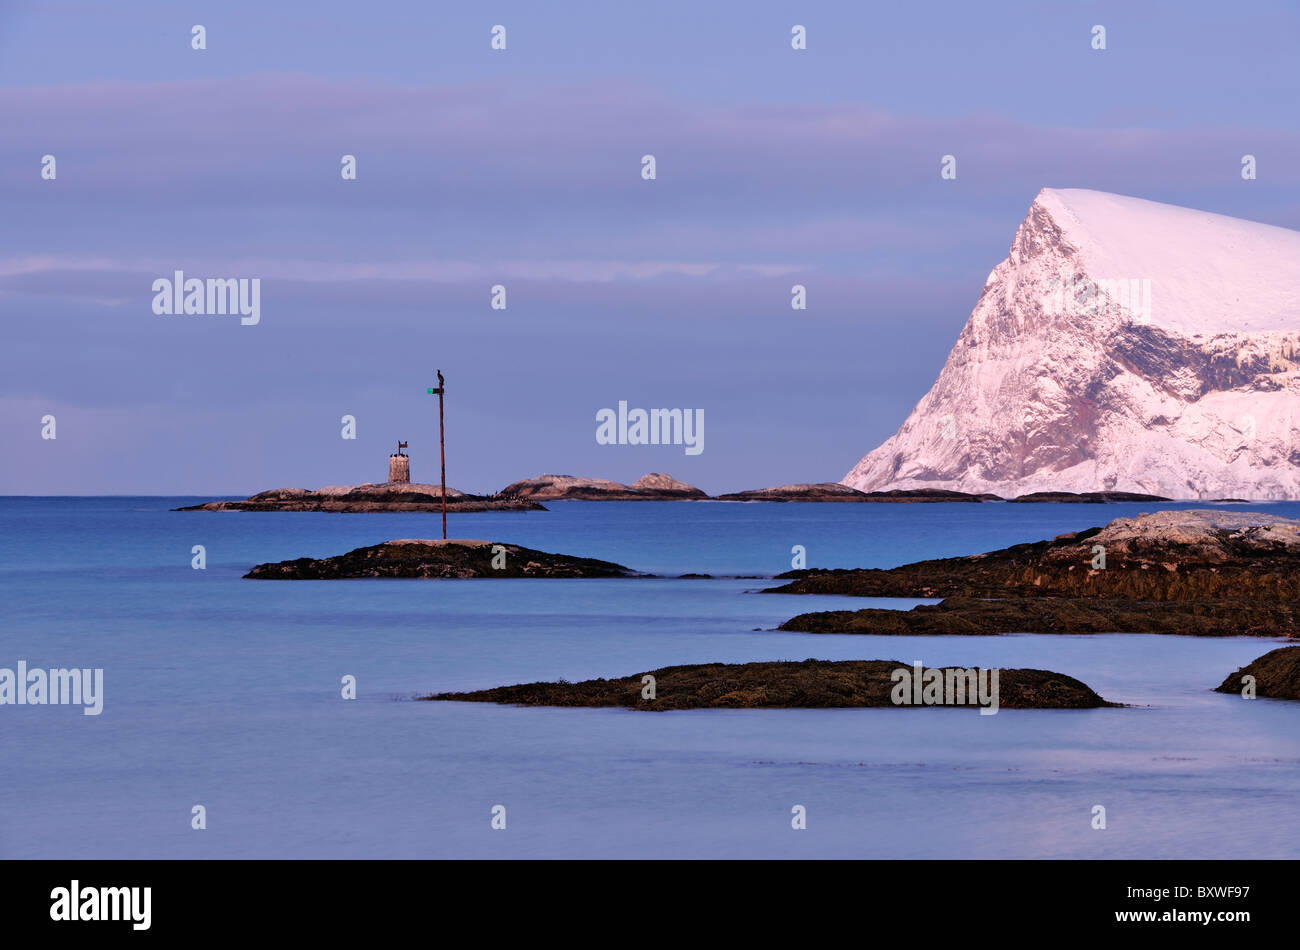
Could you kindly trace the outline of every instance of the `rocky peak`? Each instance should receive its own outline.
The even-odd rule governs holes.
[[[1091,191],[1043,189],[1017,230],[1007,258],[994,268],[938,379],[893,437],[862,459],[841,481],[863,491],[930,488],[1011,496],[1041,491],[1130,491],[1180,498],[1300,498],[1300,232],[1133,198]]]

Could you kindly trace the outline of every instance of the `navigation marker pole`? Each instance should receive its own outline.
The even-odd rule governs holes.
[[[443,400],[445,388],[445,380],[440,370],[435,370],[439,383],[438,387],[427,389],[428,394],[436,394],[439,398],[439,424],[441,467],[442,513],[442,534],[444,541],[447,537],[446,520],[446,493],[445,460],[444,428],[443,417]]]

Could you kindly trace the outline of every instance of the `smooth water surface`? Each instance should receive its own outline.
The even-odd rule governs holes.
[[[532,580],[257,582],[240,578],[256,562],[335,554],[389,538],[439,535],[439,515],[170,512],[199,498],[0,498],[0,667],[103,667],[104,713],[85,717],[79,707],[0,705],[0,857],[1300,857],[1300,704],[1213,694],[1226,675],[1278,644],[1259,638],[1208,639],[1127,635],[900,638],[786,634],[771,629],[798,612],[872,604],[855,598],[757,595],[803,544],[811,567],[890,566],[927,557],[974,553],[1172,505],[557,503],[547,512],[450,515],[450,533],[608,559],[664,577],[620,580]],[[523,708],[409,701],[414,694],[546,679],[620,676],[677,663],[813,657],[1052,669],[1075,676],[1126,708],[1082,711],[924,709],[639,711]],[[791,831],[792,805],[807,807],[807,830]],[[357,701],[340,698],[343,675],[357,677]],[[491,808],[506,805],[506,831],[490,829]],[[206,806],[207,830],[190,829],[193,805]],[[1300,517],[1300,503],[1249,506]],[[190,568],[195,544],[205,545],[207,570]],[[1107,829],[1092,829],[1093,806],[1106,807]],[[676,579],[684,572],[713,573],[715,579]]]

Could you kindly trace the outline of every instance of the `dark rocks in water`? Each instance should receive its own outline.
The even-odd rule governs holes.
[[[1021,544],[989,553],[919,562],[891,569],[809,570],[778,575],[792,582],[764,592],[892,597],[1007,597],[1016,595],[1094,597],[1139,601],[1250,601],[1269,605],[1300,598],[1300,521],[1271,514],[1209,510],[1167,511],[1114,520],[1105,527],[1060,535],[1052,540]],[[1104,570],[1095,567],[1104,555]]]
[[[1011,633],[1068,634],[1103,633],[1145,633],[1205,636],[1300,636],[1300,607],[1289,603],[1270,605],[1249,601],[1161,602],[1048,596],[989,599],[951,597],[936,605],[920,605],[907,611],[875,608],[806,613],[784,622],[778,630],[824,634],[914,635],[994,635]]]
[[[1256,697],[1300,700],[1300,647],[1282,647],[1265,654],[1226,678],[1222,684],[1216,688],[1216,692],[1241,694],[1245,684],[1241,681],[1244,676],[1253,676]]]
[[[343,555],[318,559],[306,558],[258,565],[243,577],[253,579],[313,580],[364,578],[507,578],[532,577],[563,578],[600,578],[636,576],[629,568],[608,561],[548,553],[515,545],[472,539],[399,539],[353,550]]]
[[[593,501],[610,500],[616,501],[669,500],[707,500],[709,495],[700,489],[662,473],[648,473],[630,485],[603,479],[550,474],[515,482],[502,489],[499,496],[540,501],[573,500]]]
[[[1083,493],[1065,492],[1045,492],[1029,493],[1009,500],[1014,503],[1106,503],[1129,502],[1162,502],[1173,500],[1162,496],[1139,493],[1121,492],[1087,492]]]
[[[803,483],[721,494],[715,498],[719,501],[756,501],[773,502],[806,501],[855,502],[865,500],[865,493],[838,483]]]
[[[1006,500],[997,494],[986,493],[975,494],[937,489],[914,489],[865,492],[866,500],[876,502],[926,503],[943,502],[1000,502]]]
[[[408,512],[440,512],[442,508],[441,486],[402,482],[390,482],[355,486],[331,486],[316,491],[297,488],[278,489],[261,492],[241,501],[213,502],[173,509],[177,511],[243,511],[254,512],[283,511],[349,513]],[[542,505],[532,500],[509,497],[473,495],[448,487],[446,502],[447,512],[459,513],[498,510],[546,510]]]
[[[810,659],[800,662],[789,661],[671,666],[613,680],[599,679],[577,682],[540,682],[458,693],[440,693],[422,697],[426,700],[500,703],[531,706],[585,707],[616,707],[656,711],[714,708],[789,708],[898,707],[891,697],[896,685],[894,670],[914,668],[899,661],[872,660],[830,661]],[[999,669],[998,700],[999,708],[1084,709],[1112,706],[1082,682],[1059,673],[1029,669]],[[646,675],[654,677],[655,699],[642,699]],[[972,696],[967,698],[966,707],[979,705]]]
[[[795,484],[717,495],[717,501],[807,502],[905,503],[1002,501],[997,495],[975,495],[953,491],[920,489],[916,490],[895,490],[880,492],[863,492],[840,483]]]
[[[780,575],[792,581],[763,593],[803,593],[879,597],[946,598],[941,604],[921,606],[907,612],[875,609],[804,614],[787,621],[780,629],[817,633],[930,634],[1071,633],[1127,632],[1222,636],[1300,636],[1300,613],[1294,605],[1300,595],[1300,521],[1261,513],[1193,510],[1161,512],[1112,521],[1109,525],[982,554],[920,562],[885,570],[798,571]]]

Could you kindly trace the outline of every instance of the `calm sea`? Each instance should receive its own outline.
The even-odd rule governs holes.
[[[771,629],[797,612],[869,604],[853,598],[758,596],[755,578],[789,569],[794,545],[805,546],[810,567],[890,566],[921,558],[978,552],[1172,505],[556,503],[549,512],[450,515],[450,533],[617,561],[645,572],[729,574],[712,579],[253,582],[239,576],[260,561],[335,554],[390,538],[437,536],[439,515],[175,513],[167,509],[209,498],[0,498],[0,666],[104,668],[104,712],[95,718],[74,707],[0,705],[0,857],[1208,857],[1300,857],[1300,704],[1217,695],[1210,688],[1276,642],[1122,635],[895,638],[784,634]],[[625,675],[669,664],[811,657],[1053,669],[1078,677],[1125,709],[1003,712],[991,717],[960,709],[761,710],[654,713],[410,702],[412,694],[547,679]],[[1300,503],[1248,506],[1300,517]],[[806,807],[807,830],[791,830],[792,806]],[[340,698],[343,676],[356,676],[358,699]],[[207,570],[191,569],[192,546],[206,547]],[[506,806],[506,830],[491,829],[493,806]],[[206,808],[207,829],[191,829],[193,806]],[[1106,808],[1106,830],[1092,828],[1094,805]]]

